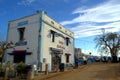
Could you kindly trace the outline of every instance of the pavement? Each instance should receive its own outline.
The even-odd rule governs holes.
[[[82,65],[77,68],[74,68],[60,72],[61,71],[55,72],[50,72],[47,74],[44,73],[46,72],[39,73],[39,74],[35,76],[34,80],[45,80],[55,77],[65,74],[72,72],[78,69],[82,69],[88,66],[85,65]]]
[[[39,75],[35,76],[34,80],[120,80],[120,71],[119,66],[120,68],[120,63],[93,63],[91,64],[83,65],[78,67],[78,69],[75,69],[67,70],[63,72],[51,72],[46,75],[43,73],[39,73]]]

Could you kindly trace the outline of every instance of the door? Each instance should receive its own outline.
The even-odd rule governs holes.
[[[61,55],[59,54],[52,54],[52,70],[56,70],[55,71],[58,69],[61,62]]]
[[[25,54],[20,54],[18,55],[14,55],[14,63],[18,63],[23,62],[25,63]]]

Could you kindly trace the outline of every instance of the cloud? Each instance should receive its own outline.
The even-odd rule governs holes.
[[[75,33],[75,37],[77,38],[82,37],[94,36],[95,35],[101,34],[101,29],[104,28],[106,28],[104,29],[108,32],[118,32],[120,29],[119,27],[120,23],[120,4],[119,0],[109,0],[108,2],[104,2],[104,3],[98,5],[91,8],[82,7],[75,9],[72,13],[72,15],[79,14],[79,16],[75,18],[74,18],[71,20],[61,22],[61,24],[66,26],[67,25],[77,24],[79,23],[83,23],[85,24],[80,24],[76,26],[74,26],[71,28],[70,29]],[[102,24],[102,23],[106,23],[107,24]]]
[[[23,1],[16,3],[19,5],[26,5],[24,6],[29,5],[36,1],[37,0],[21,0]]]
[[[103,28],[108,32],[116,32],[120,31],[120,26],[119,28],[120,22],[114,22],[104,25],[95,25],[91,23],[87,24],[89,23],[85,24],[81,24],[83,25],[76,26],[72,28],[70,28],[72,32],[73,31],[75,34],[75,38],[85,37],[98,35],[101,34],[102,34],[102,28]]]

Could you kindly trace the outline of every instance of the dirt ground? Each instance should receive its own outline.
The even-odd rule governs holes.
[[[49,79],[43,79],[46,80],[120,80],[120,63],[92,63],[94,64],[90,64],[82,66],[81,66],[77,69],[73,69],[66,73],[62,72],[64,73],[57,75],[53,77],[47,78]],[[39,77],[38,80],[40,80]]]

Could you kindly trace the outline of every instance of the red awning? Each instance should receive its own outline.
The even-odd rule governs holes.
[[[55,54],[64,54],[61,52],[52,52]]]
[[[32,52],[28,52],[25,50],[16,50],[11,53],[9,53],[7,54],[14,55],[20,55],[21,54],[28,55],[32,54]]]
[[[70,56],[72,54],[69,53],[65,53],[66,56]]]

